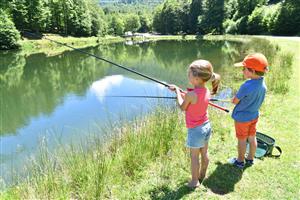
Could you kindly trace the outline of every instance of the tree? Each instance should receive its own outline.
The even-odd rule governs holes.
[[[192,0],[192,3],[190,4],[189,21],[189,29],[191,33],[196,33],[198,30],[198,18],[199,16],[202,12],[202,0]]]
[[[66,26],[67,16],[66,1],[56,0],[50,0],[49,4],[49,8],[51,13],[50,19],[50,23],[48,27],[50,32],[57,33],[62,33],[67,34]]]
[[[190,6],[190,2],[188,1],[183,1],[181,4],[181,9],[179,9],[179,16],[181,20],[181,31],[184,33],[188,33],[192,32],[190,30],[189,20]]]
[[[11,49],[19,48],[21,46],[17,43],[20,39],[20,34],[17,30],[13,22],[9,17],[9,16],[6,12],[1,9],[0,10],[0,49],[4,50]]]
[[[182,26],[180,19],[178,10],[180,9],[178,2],[174,0],[167,0],[164,4],[161,15],[161,19],[164,25],[164,29],[163,33],[166,34],[175,34],[179,32],[181,30]]]
[[[266,5],[267,1],[268,0],[237,0],[237,8],[236,12],[234,16],[234,20],[236,21],[238,19],[242,17],[251,15],[251,14],[256,7],[259,6]]]
[[[27,18],[28,28],[31,30],[36,32],[45,31],[47,24],[49,24],[50,20],[50,15],[51,13],[48,4],[47,5],[48,1],[46,0],[25,0],[25,5],[27,9]]]
[[[152,28],[151,26],[150,17],[147,15],[141,14],[139,15],[140,23],[140,27],[138,31],[141,32],[146,33],[144,32],[149,32]]]
[[[136,14],[128,14],[125,19],[125,31],[129,31],[136,32],[141,26],[139,16]]]
[[[26,0],[12,0],[10,3],[11,10],[11,14],[13,18],[13,20],[17,29],[22,30],[26,28],[28,28],[28,10],[26,4]]]
[[[123,35],[124,31],[124,23],[121,19],[121,18],[117,16],[113,16],[110,23],[111,34],[119,35]]]
[[[188,22],[187,21],[185,15],[184,7],[185,9],[186,7],[184,1],[170,0],[166,0],[162,6],[156,9],[154,17],[153,26],[155,30],[163,34],[176,34],[181,31],[183,30],[183,24]]]
[[[222,34],[223,32],[223,28],[222,24],[223,24],[225,10],[224,9],[224,0],[204,0],[203,3],[203,11],[202,15],[200,15],[198,19],[199,21],[199,29],[201,33],[205,34],[209,33],[218,34]]]
[[[255,9],[249,17],[248,19],[247,26],[247,33],[250,34],[266,34],[266,33],[268,29],[263,23],[264,16],[265,14],[265,10],[267,10],[267,8],[263,7],[256,7]]]
[[[295,35],[300,33],[300,1],[298,0],[287,0],[283,2],[281,10],[279,12],[278,17],[275,24],[273,33],[277,35]]]
[[[107,24],[104,20],[104,13],[100,6],[98,5],[96,1],[91,0],[89,3],[89,9],[91,12],[91,35],[96,36],[102,36],[106,34],[107,30]]]
[[[92,25],[90,11],[88,8],[87,2],[82,0],[75,0],[71,1],[67,1],[66,3],[67,15],[67,21],[66,25],[67,30],[66,32],[72,35],[77,36],[90,36],[91,34],[91,27]]]
[[[154,12],[153,21],[152,25],[154,30],[160,33],[163,33],[164,31],[164,27],[163,22],[161,18],[162,9],[162,5],[158,5],[160,6],[157,6]]]
[[[225,20],[229,19],[233,19],[234,16],[237,10],[238,4],[238,0],[226,0],[226,2],[224,6],[225,11],[224,16]]]

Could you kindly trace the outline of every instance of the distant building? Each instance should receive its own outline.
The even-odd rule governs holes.
[[[130,31],[126,32],[125,32],[124,36],[127,37],[132,37],[134,34]]]

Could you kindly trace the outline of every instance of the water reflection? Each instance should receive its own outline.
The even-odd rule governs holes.
[[[172,95],[164,87],[152,82],[127,78],[121,75],[114,75],[105,77],[92,83],[83,96],[73,94],[69,94],[63,98],[63,103],[56,107],[52,113],[48,115],[41,114],[30,118],[28,124],[17,130],[16,134],[1,138],[0,142],[1,148],[1,158],[0,168],[2,173],[1,176],[7,176],[3,173],[8,173],[13,165],[16,168],[21,167],[24,162],[24,158],[37,152],[39,141],[46,137],[49,149],[55,149],[58,144],[57,141],[63,144],[71,142],[76,143],[93,133],[101,134],[101,125],[115,123],[119,125],[120,115],[124,119],[130,120],[134,117],[145,114],[154,106],[158,103],[155,99],[130,98],[126,99],[110,98],[104,96],[117,95],[124,95],[132,93],[139,95],[158,95],[163,96]]]
[[[83,95],[92,82],[106,75],[115,74],[123,74],[129,77],[135,78],[140,78],[125,71],[89,57],[78,52],[66,52],[58,56],[48,57],[44,54],[24,55],[21,53],[10,52],[8,53],[1,53],[0,72],[0,85],[1,111],[0,109],[1,122],[0,135],[9,134],[15,134],[18,129],[29,123],[29,118],[43,114],[48,115],[52,113],[54,109],[64,101],[64,96],[70,93],[79,95]],[[252,48],[255,51],[261,51],[270,58],[275,55],[276,48],[265,40],[256,39],[249,44],[243,44],[238,42],[197,40],[187,41],[163,41],[126,46],[125,44],[121,43],[109,45],[102,45],[95,48],[88,48],[84,50],[97,55],[102,56],[118,63],[128,66],[141,72],[165,81],[178,84],[184,88],[186,85],[186,68],[189,63],[196,59],[203,58],[211,61],[216,71],[229,81],[232,75],[232,70],[227,70],[236,61],[242,59],[247,50]]]

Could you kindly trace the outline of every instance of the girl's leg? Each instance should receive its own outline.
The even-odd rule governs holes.
[[[199,180],[203,180],[205,177],[209,162],[208,151],[208,144],[207,144],[202,148],[200,148],[201,158],[201,165],[199,175]]]
[[[190,187],[196,187],[198,186],[199,170],[200,166],[199,161],[200,148],[192,148],[190,149],[191,163],[191,171],[192,179],[188,185]]]
[[[239,137],[238,142],[238,159],[236,159],[240,162],[244,162],[246,150],[246,140],[248,139],[244,138],[246,139],[240,139]]]
[[[247,157],[248,160],[253,160],[254,158],[257,146],[257,142],[255,134],[254,136],[249,136],[248,139],[250,145],[250,149],[249,153]]]

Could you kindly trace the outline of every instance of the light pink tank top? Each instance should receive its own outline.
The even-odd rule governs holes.
[[[209,120],[208,117],[207,107],[209,102],[210,94],[209,90],[206,88],[201,88],[189,89],[189,88],[186,90],[195,92],[198,97],[197,102],[196,104],[189,104],[186,111],[186,127],[189,128],[193,128],[197,126],[201,125]]]

